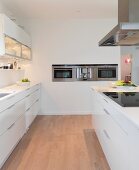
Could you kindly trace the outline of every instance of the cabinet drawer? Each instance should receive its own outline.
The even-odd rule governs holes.
[[[4,111],[0,113],[0,135],[4,133],[13,123],[15,123],[18,118],[19,117],[25,113],[25,101],[23,100],[11,106]]]
[[[110,166],[112,170],[127,170],[129,169],[129,165],[127,161],[126,161],[128,158],[129,149],[128,151],[128,135],[123,131],[121,129],[109,115],[106,115],[104,120],[104,129],[102,129],[101,133],[103,141],[102,143],[104,152],[106,156]]]
[[[26,90],[26,95],[28,95],[36,91],[36,90],[40,90],[40,84],[36,84],[36,85],[27,89]]]
[[[26,110],[29,109],[32,104],[35,103],[36,100],[40,98],[40,91],[38,88],[36,91],[31,94],[29,94],[26,98]]]
[[[14,148],[25,132],[25,116],[23,115],[2,135],[0,137],[0,168],[1,168],[3,164],[6,160]]]
[[[27,108],[26,115],[26,129],[28,129],[31,124],[39,112],[40,106],[39,98],[28,110]]]
[[[120,110],[115,106],[114,105],[114,104],[110,102],[107,104],[105,104],[104,109],[107,113],[108,114],[112,117],[115,122],[115,124],[116,122],[118,126],[129,135],[131,135],[132,138],[132,135],[138,131],[139,134],[139,131],[137,127],[127,118],[126,117],[122,111]]]
[[[33,105],[33,115],[35,115],[35,116],[39,114],[40,108],[40,100],[38,98],[35,103]]]

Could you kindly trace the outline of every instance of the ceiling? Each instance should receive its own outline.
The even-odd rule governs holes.
[[[50,19],[57,18],[113,18],[117,16],[117,12],[118,0],[0,0],[14,15],[25,18],[46,18]]]

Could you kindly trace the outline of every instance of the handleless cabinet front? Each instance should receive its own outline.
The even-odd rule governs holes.
[[[2,112],[0,112],[0,135],[1,135],[9,128],[13,125],[13,124],[18,118],[19,117],[25,113],[25,101],[23,100],[19,102],[16,102],[18,103],[12,105],[4,111]]]
[[[25,131],[25,116],[23,115],[21,116],[20,116],[18,120],[11,125],[1,136],[0,134],[0,169],[10,154],[11,153],[18,142],[22,137]]]
[[[37,115],[38,115],[40,107],[40,87],[38,86],[36,86],[37,90],[36,88],[35,91],[31,93],[26,96],[26,103],[25,101],[26,105],[26,130],[27,130],[34,120]],[[32,91],[32,89],[29,90]]]
[[[26,97],[26,110],[30,108],[33,103],[38,99],[39,99],[40,95],[40,89],[37,89],[37,90],[30,94]]]

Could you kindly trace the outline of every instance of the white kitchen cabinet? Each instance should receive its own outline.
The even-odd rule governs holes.
[[[16,122],[15,122],[8,128],[7,129],[4,134],[0,136],[0,169],[4,163],[13,150],[16,145],[22,137],[25,131],[25,115],[21,115],[23,116],[20,116]]]
[[[19,58],[27,59],[30,60],[31,58],[31,39],[29,35],[20,27],[16,24],[9,18],[5,15],[4,14],[0,14],[0,55],[3,56],[13,56]]]
[[[94,96],[93,102],[95,99],[95,104],[92,105],[97,108],[93,109],[97,113],[93,114],[94,120],[95,130],[101,145],[109,164],[112,170],[129,170],[129,162],[127,161],[128,159],[128,135],[124,129],[115,121],[112,116],[114,108],[113,107],[106,99],[102,97],[102,95],[94,91],[93,92],[93,98]],[[110,110],[109,107],[112,107]]]
[[[29,108],[26,112],[26,129],[30,128],[29,127],[32,123],[37,115],[38,115],[39,111],[39,99],[34,103],[33,104],[33,105],[29,107]]]
[[[29,60],[31,60],[31,48],[27,47],[29,46],[22,45],[22,58]]]
[[[18,118],[19,117],[25,113],[25,101],[23,100],[21,101],[20,101],[12,105],[5,109],[7,110],[0,112],[0,135],[1,135],[15,122]]]
[[[39,89],[35,90],[35,91],[31,93],[26,96],[26,110],[30,108],[31,107],[33,103],[36,103],[34,102],[40,98],[40,89]]]
[[[139,168],[139,130],[136,130],[135,132],[129,135],[129,142],[130,144],[128,150],[129,153],[128,154],[130,161],[130,170],[138,170]]]
[[[5,36],[5,53],[8,55],[14,56],[21,57],[21,50],[22,52],[21,48],[21,44],[14,39],[11,38],[7,36]]]
[[[109,164],[111,169],[114,170],[138,170],[139,168],[139,160],[138,162],[139,154],[139,129],[136,124],[135,124],[127,118],[126,114],[126,110],[121,107],[120,107],[106,96],[102,94],[95,91],[93,91],[93,98],[94,96],[93,103],[93,107],[95,107],[93,110],[94,123],[95,129],[97,135],[101,145]],[[102,115],[100,116],[95,116],[97,115]],[[131,107],[130,110],[132,110]],[[94,114],[95,111],[96,114]],[[134,108],[133,111],[134,113]]]
[[[8,17],[4,14],[0,14],[1,22],[3,25],[2,24],[3,28],[3,33],[8,36],[14,39],[15,39],[22,44],[27,45],[25,46],[31,47],[31,39],[29,35],[20,27]]]
[[[128,159],[128,142],[127,144],[128,138],[128,134],[123,131],[119,125],[115,122],[111,116],[111,114],[109,111],[105,110],[104,109],[105,115],[105,116],[103,120],[103,125],[104,127],[102,131],[103,139],[105,143],[104,148],[105,154],[109,163],[110,166],[112,170],[129,170],[129,162],[127,161]]]
[[[15,94],[11,95],[8,97],[2,100],[1,99],[0,118],[0,169],[4,163],[11,153],[17,144],[23,136],[26,131],[26,124],[28,119],[28,127],[32,123],[36,116],[39,112],[40,106],[40,95],[39,97],[40,91],[40,84],[37,84],[27,89]],[[29,108],[29,110],[28,111],[25,109]],[[29,105],[26,104],[29,102]]]
[[[28,129],[30,125],[31,125],[35,118],[38,114],[40,109],[40,88],[38,85],[38,87],[35,91],[30,94],[29,93],[26,97],[26,129]],[[31,91],[33,90],[31,89],[30,89]]]
[[[1,167],[18,142],[24,134],[25,132],[25,101],[24,99],[20,101],[19,101],[16,103],[13,102],[12,105],[5,109],[4,111],[0,112],[0,167]],[[13,97],[12,99],[8,99],[13,101]]]
[[[91,92],[93,93],[92,97],[93,99],[92,103],[92,107],[93,111],[92,110],[93,116],[93,125],[94,125],[97,136],[101,144],[103,145],[103,141],[102,137],[101,132],[103,128],[103,120],[104,112],[98,97],[98,95],[96,91]]]

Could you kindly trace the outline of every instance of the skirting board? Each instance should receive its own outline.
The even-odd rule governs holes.
[[[40,113],[37,115],[91,115],[93,113],[89,112],[65,112],[61,113]]]

